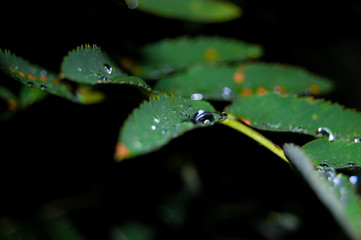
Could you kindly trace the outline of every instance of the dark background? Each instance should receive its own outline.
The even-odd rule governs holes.
[[[109,239],[112,228],[135,222],[150,229],[156,239],[263,239],[302,238],[310,236],[334,239],[344,237],[342,232],[329,213],[299,176],[282,161],[254,142],[239,133],[221,126],[196,130],[174,140],[161,150],[142,157],[115,164],[113,159],[114,147],[117,140],[119,129],[127,115],[145,98],[135,89],[123,86],[104,89],[114,95],[135,96],[138,100],[112,100],[96,105],[83,106],[52,96],[19,113],[10,120],[0,123],[0,228],[3,234],[7,228],[3,224],[11,220],[14,225],[27,227],[41,239],[47,239],[48,230],[44,225],[50,208],[65,215],[87,239]],[[298,65],[335,81],[335,92],[323,97],[361,111],[360,81],[361,77],[361,37],[359,33],[361,18],[361,3],[357,1],[345,1],[337,3],[317,4],[312,1],[233,1],[242,7],[244,16],[231,22],[212,24],[202,24],[166,19],[129,9],[125,5],[115,1],[77,1],[46,2],[14,1],[1,3],[0,8],[0,49],[9,49],[17,55],[57,72],[63,57],[72,49],[82,44],[96,44],[108,53],[127,54],[136,51],[136,47],[165,38],[186,35],[215,35],[233,38],[262,45],[265,50],[264,61]],[[269,218],[272,212],[291,213],[300,223],[295,231],[289,233]],[[313,138],[293,134],[261,132],[280,145],[286,142],[305,143]],[[198,171],[198,178],[192,184],[201,183],[201,190],[196,194],[191,194],[182,176],[187,166]],[[19,84],[0,74],[1,84],[17,90]],[[274,230],[267,231],[260,227],[265,225]],[[174,215],[161,209],[173,209]],[[222,104],[215,103],[218,109],[222,111]],[[168,220],[172,216],[179,220]]]

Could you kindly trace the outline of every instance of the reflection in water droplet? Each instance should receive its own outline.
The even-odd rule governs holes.
[[[316,136],[321,137],[328,137],[329,142],[330,141],[334,141],[336,140],[335,137],[331,131],[331,130],[325,127],[319,127],[316,132]]]
[[[199,123],[207,125],[213,125],[215,122],[216,121],[213,114],[204,110],[198,110],[191,118],[192,122],[195,123]]]
[[[191,99],[194,100],[202,100],[203,99],[203,95],[200,93],[195,93],[191,95]]]
[[[156,130],[157,127],[154,125],[152,125],[151,128],[152,130]]]
[[[108,64],[104,64],[104,68],[108,74],[111,74],[112,72],[112,67]]]
[[[138,1],[136,0],[126,0],[126,3],[129,9],[135,9],[138,5]]]
[[[354,185],[357,184],[358,180],[358,176],[354,175],[352,176],[350,176],[349,179],[350,183]]]

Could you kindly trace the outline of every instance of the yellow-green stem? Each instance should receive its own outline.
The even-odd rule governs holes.
[[[238,131],[242,133],[256,141],[271,151],[282,159],[288,163],[290,163],[289,162],[285,156],[283,150],[278,146],[268,139],[256,131],[239,121],[237,121],[235,117],[230,114],[228,114],[229,118],[224,121],[221,122],[221,123]]]

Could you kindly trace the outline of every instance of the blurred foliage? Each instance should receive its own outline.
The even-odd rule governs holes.
[[[146,8],[146,1],[106,1],[76,0],[72,4],[47,2],[5,2],[1,4],[6,11],[0,16],[4,37],[0,39],[0,49],[9,49],[21,58],[2,50],[0,60],[4,73],[0,77],[0,111],[2,118],[0,124],[1,168],[0,239],[172,239],[304,239],[312,234],[315,238],[340,239],[357,236],[357,215],[349,215],[356,207],[355,196],[360,190],[356,161],[348,162],[347,156],[357,157],[356,143],[344,140],[328,142],[327,131],[322,132],[324,139],[312,141],[315,137],[288,133],[260,132],[279,144],[290,142],[305,146],[299,149],[310,155],[311,168],[322,169],[314,182],[324,181],[327,186],[341,182],[341,188],[337,188],[342,196],[351,196],[352,204],[343,208],[347,224],[338,224],[340,219],[333,220],[335,207],[320,203],[326,201],[316,189],[316,196],[302,179],[277,158],[236,132],[216,124],[211,128],[198,128],[170,141],[166,147],[133,160],[114,163],[114,146],[118,139],[119,127],[144,99],[144,94],[154,97],[159,89],[154,82],[144,83],[140,77],[150,80],[166,77],[172,78],[202,67],[215,69],[230,64],[257,64],[252,61],[263,54],[262,61],[285,63],[302,67],[333,80],[335,87],[332,93],[316,87],[301,90],[307,95],[320,93],[326,98],[361,110],[359,89],[361,45],[359,36],[350,36],[336,30],[353,29],[361,23],[361,5],[356,1],[334,5],[318,5],[314,2],[290,3],[262,1],[184,1],[176,8],[153,4],[156,10]],[[87,43],[100,46],[114,58],[99,62],[99,72],[95,72],[97,84],[85,85],[72,81],[70,74],[64,80],[64,68],[59,70],[63,57],[69,50]],[[193,36],[182,39],[192,47],[197,36],[216,35],[256,44],[255,56],[217,61],[221,50],[204,46],[195,62],[180,58],[197,52],[185,44],[178,48],[171,44],[184,35]],[[189,2],[208,4],[224,4],[231,11],[201,11],[208,14],[205,19],[199,12],[182,11]],[[137,76],[129,76],[129,84],[99,84],[118,64],[122,73]],[[159,51],[147,53],[146,49],[159,44],[169,45],[168,53],[178,53],[157,65],[147,65],[149,59],[162,57]],[[254,98],[266,98],[263,89],[254,88],[250,98],[246,97],[250,92],[238,90],[237,94],[245,97],[242,101],[250,101]],[[224,102],[212,101],[213,108],[221,110],[226,106]],[[181,59],[183,65],[168,67],[172,59]],[[74,100],[74,95],[79,103],[99,103],[89,106],[74,104],[65,100]],[[300,171],[307,183],[312,174]],[[212,14],[219,12],[227,14],[216,20]],[[267,92],[283,93],[281,88],[271,88]],[[320,146],[330,150],[317,155]],[[58,91],[58,80],[67,87]],[[10,81],[10,77],[14,77],[25,85]],[[328,33],[320,33],[328,27],[333,30]],[[337,105],[321,101],[326,107]],[[79,64],[70,64],[74,71]],[[53,97],[66,94],[65,99]],[[333,196],[329,188],[326,196]],[[226,55],[238,52],[232,49]],[[116,78],[114,83],[124,82]],[[274,112],[285,109],[274,108]],[[8,21],[15,18],[17,23]],[[348,188],[344,195],[341,190]]]

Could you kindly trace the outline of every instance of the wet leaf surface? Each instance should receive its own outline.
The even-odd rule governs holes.
[[[343,174],[337,172],[331,168],[320,168],[316,169],[307,153],[300,148],[292,144],[285,144],[284,149],[285,153],[288,158],[301,174],[319,198],[331,212],[340,225],[349,236],[352,239],[361,239],[361,219],[359,197],[355,192],[355,186],[350,181],[348,177]]]
[[[225,116],[218,114],[210,103],[202,101],[196,101],[185,98],[161,95],[143,103],[138,108],[133,111],[125,122],[121,129],[116,150],[116,157],[119,161],[125,158],[133,157],[156,150],[165,145],[171,140],[186,132],[199,127],[212,125],[217,122],[222,120]]]
[[[305,97],[285,96],[272,93],[268,93],[261,96],[256,95],[254,96],[241,98],[237,100],[230,106],[226,108],[226,111],[244,120],[253,127],[265,130],[273,131],[296,132],[311,135],[317,137],[324,137],[332,141],[339,139],[352,139],[361,136],[361,113],[354,110],[345,108],[338,104],[329,102],[319,99],[314,99],[310,97]]]
[[[247,96],[256,95],[262,95],[268,92],[288,93],[300,95],[309,94],[324,94],[328,92],[332,89],[332,85],[330,81],[326,79],[312,74],[298,67],[284,65],[263,63],[246,63],[236,66],[227,66],[223,65],[209,66],[206,65],[196,66],[183,72],[176,73],[169,77],[159,80],[154,87],[156,90],[188,97],[212,100],[231,100],[241,95]]]

